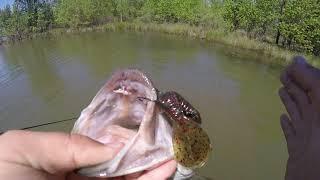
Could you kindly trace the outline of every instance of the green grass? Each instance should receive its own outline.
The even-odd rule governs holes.
[[[208,28],[204,27],[192,26],[185,24],[164,24],[148,23],[136,22],[132,23],[124,22],[122,23],[111,23],[104,25],[94,27],[95,30],[104,31],[125,31],[148,32],[156,32],[168,34],[173,35],[186,36],[192,38],[200,39],[215,43],[221,43],[233,47],[255,52],[259,54],[260,58],[256,58],[264,63],[284,66],[290,63],[292,59],[295,55],[302,55],[306,57],[310,63],[320,68],[320,58],[312,55],[305,54],[301,54],[297,52],[291,51],[284,49],[272,44],[248,38],[243,32],[227,32],[222,29],[216,29]]]
[[[222,29],[215,29],[203,27],[196,26],[192,26],[187,24],[159,24],[153,23],[131,22],[114,22],[108,24],[90,27],[84,27],[73,29],[69,29],[61,28],[53,29],[48,32],[40,34],[35,34],[31,36],[31,38],[38,37],[47,37],[47,35],[59,35],[67,33],[76,33],[97,31],[101,32],[110,31],[122,31],[145,32],[156,32],[173,35],[189,37],[190,38],[199,39],[214,43],[219,43],[233,47],[233,48],[247,50],[242,52],[244,53],[250,51],[254,52],[259,55],[255,59],[267,64],[279,65],[284,66],[290,63],[292,59],[295,55],[301,55],[305,56],[310,63],[316,67],[320,67],[320,58],[310,55],[306,54],[302,54],[284,49],[272,44],[248,38],[244,32],[228,32]]]

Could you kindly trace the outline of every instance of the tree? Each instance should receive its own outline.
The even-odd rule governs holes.
[[[278,20],[277,29],[276,42],[277,46],[279,44],[279,40],[281,35],[280,30],[280,25],[282,21],[282,19],[284,8],[286,5],[287,0],[280,0],[279,16]]]
[[[129,3],[129,1],[127,0],[112,0],[112,7],[113,15],[117,17],[119,17],[121,23],[122,21],[123,23],[123,19],[127,18],[129,15],[130,8]]]
[[[276,28],[277,17],[279,16],[279,8],[278,4],[279,0],[258,0],[256,1],[257,17],[257,22],[258,32],[259,36],[265,36],[268,31],[274,32]]]
[[[203,26],[207,28],[219,28],[218,32],[235,31],[245,31],[249,37],[270,42],[270,37],[275,37],[275,42],[278,46],[281,43],[283,47],[301,51],[306,51],[318,55],[320,54],[320,0],[15,0],[14,5],[0,10],[0,34],[3,35],[20,37],[24,34],[47,31],[53,24],[65,27],[76,27],[94,25],[101,23],[105,23],[111,19],[115,18],[121,21],[130,21],[136,19],[152,22],[165,23],[185,23],[197,26]]]
[[[317,0],[306,0],[302,1],[294,0],[287,1],[283,14],[281,18],[282,19],[279,25],[279,29],[283,38],[283,44],[288,47],[294,49],[311,52],[315,54],[319,51],[319,40],[320,16],[320,12],[319,8],[314,8],[320,6],[320,2]]]
[[[54,21],[53,11],[51,7],[51,5],[44,3],[42,4],[40,4],[37,11],[36,31],[41,32],[43,32],[49,29],[49,28],[52,24]]]
[[[27,33],[28,29],[28,18],[29,18],[27,13],[20,11],[17,5],[18,4],[14,4],[12,8],[12,15],[9,21],[9,24],[7,28],[7,35],[11,36],[16,39],[21,39],[23,35]]]
[[[92,24],[96,22],[101,18],[106,16],[109,12],[110,7],[110,2],[106,1],[98,0],[60,0],[57,4],[54,11],[56,22],[61,25],[66,25],[70,27],[76,27],[85,25],[86,26]]]
[[[8,34],[8,28],[10,24],[10,19],[12,15],[10,6],[8,5],[2,10],[0,10],[0,35],[4,35]]]
[[[202,6],[203,1],[197,0],[147,0],[145,7],[145,11],[147,11],[151,16],[153,20],[155,20],[159,22],[181,22],[193,24],[197,24],[199,22],[200,18],[200,13]]]

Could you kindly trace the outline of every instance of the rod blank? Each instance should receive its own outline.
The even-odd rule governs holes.
[[[25,130],[34,128],[48,125],[52,124],[56,124],[57,123],[69,121],[77,119],[79,117],[72,117],[74,118],[70,118],[62,120],[51,122],[37,125],[26,127],[19,129],[20,130]],[[4,133],[5,132],[0,132],[0,135]]]

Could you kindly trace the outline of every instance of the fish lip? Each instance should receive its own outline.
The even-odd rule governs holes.
[[[112,73],[111,77],[107,83],[106,82],[106,87],[108,91],[112,91],[116,93],[121,93],[125,95],[130,93],[121,87],[121,82],[126,80],[135,81],[140,83],[151,89],[152,92],[154,92],[155,96],[156,97],[152,97],[152,98],[152,100],[156,100],[157,99],[158,91],[154,86],[153,82],[151,80],[146,73],[141,70],[137,68],[128,68],[126,69],[118,70],[113,73]],[[147,97],[150,98],[151,97]]]

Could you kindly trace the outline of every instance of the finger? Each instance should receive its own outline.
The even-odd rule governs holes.
[[[51,173],[64,172],[71,171],[83,167],[97,164],[108,160],[112,158],[122,146],[122,144],[112,144],[104,145],[93,140],[85,136],[75,134],[35,132],[27,131],[10,131],[0,137],[1,146],[6,147],[0,149],[0,157],[14,163],[18,163]]]
[[[293,125],[296,131],[299,132],[299,127],[301,127],[301,116],[296,103],[293,100],[285,89],[285,88],[281,87],[279,91],[279,95],[289,115]]]
[[[314,105],[316,109],[319,109],[320,107],[320,70],[306,63],[303,57],[295,57],[294,59],[294,63],[293,63],[287,68],[286,69],[288,75],[292,80],[294,82],[301,88],[306,92],[310,102]]]
[[[171,177],[172,175],[176,170],[177,165],[176,161],[172,160],[169,161],[154,169],[147,172],[138,179],[141,180],[158,179],[159,179],[159,176],[162,179],[167,179]]]
[[[314,70],[310,70],[312,69],[310,65],[308,65],[304,58],[300,56],[298,56],[293,59],[293,63],[291,65],[290,64],[286,70],[288,74],[292,79],[299,86],[303,89],[308,91],[312,89],[317,82],[318,81],[315,76]]]
[[[292,142],[295,135],[295,130],[290,120],[287,115],[283,114],[282,114],[280,118],[280,121],[281,125],[285,138],[287,142],[288,151],[290,148],[291,150],[292,144]]]
[[[288,78],[286,82],[284,84],[286,89],[290,96],[294,101],[297,105],[299,110],[300,110],[302,116],[308,113],[305,111],[310,109],[309,105],[310,105],[308,97],[305,91],[304,91]]]
[[[286,86],[287,82],[289,79],[290,78],[288,72],[288,68],[287,68],[283,70],[280,76],[280,80],[283,85]]]

